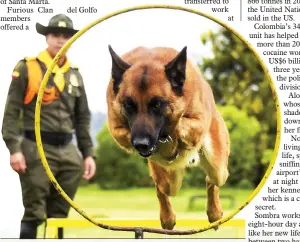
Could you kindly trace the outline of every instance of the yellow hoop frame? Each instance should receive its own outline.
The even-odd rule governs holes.
[[[279,150],[281,133],[281,116],[278,98],[276,92],[274,85],[268,70],[253,47],[236,31],[219,20],[209,15],[196,10],[185,8],[180,6],[166,5],[144,5],[140,6],[132,7],[117,11],[100,18],[91,23],[76,33],[63,47],[54,58],[43,79],[38,94],[35,111],[35,131],[37,146],[41,159],[43,165],[47,175],[58,192],[76,211],[89,221],[98,226],[107,229],[111,229],[111,226],[105,225],[98,222],[89,216],[76,204],[71,200],[61,187],[55,178],[49,166],[44,152],[41,138],[40,123],[40,118],[42,99],[49,77],[54,67],[59,59],[73,43],[76,40],[88,30],[98,24],[114,16],[115,16],[132,11],[148,9],[167,9],[180,10],[199,15],[218,23],[236,35],[240,40],[244,42],[257,58],[264,71],[265,74],[269,80],[275,103],[277,112],[277,133],[274,152],[273,153],[272,159],[264,176],[259,184],[244,203],[234,211],[225,217],[210,224],[210,225],[203,228],[192,230],[177,231],[161,229],[157,233],[173,235],[183,232],[179,234],[193,234],[206,231],[216,226],[218,226],[232,218],[247,205],[259,192],[265,183],[273,168]],[[145,228],[144,232],[149,232],[150,228]],[[136,228],[131,228],[131,231]],[[112,229],[114,230],[121,230],[119,229]]]

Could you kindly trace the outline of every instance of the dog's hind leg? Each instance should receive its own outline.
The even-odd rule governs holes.
[[[168,170],[151,161],[148,162],[150,170],[150,173],[156,185],[157,192],[157,196],[159,201],[160,209],[160,216],[161,224],[162,228],[172,230],[176,223],[176,216],[175,212],[172,207],[170,202],[168,196],[175,196],[177,192],[181,187],[184,171],[183,169],[177,170]]]
[[[206,210],[209,222],[214,222],[222,218],[223,214],[221,203],[219,197],[219,188],[223,185],[226,180],[226,178],[224,182],[224,178],[218,174],[226,173],[227,175],[227,168],[220,167],[220,171],[218,173],[218,169],[215,169],[215,167],[211,167],[209,163],[203,159],[203,163],[206,162],[206,167],[204,168],[207,174],[206,181],[207,199],[207,203]],[[223,169],[226,169],[226,171],[223,171]]]
[[[211,125],[209,132],[204,138],[203,146],[202,148],[203,152],[202,156],[204,156],[202,160],[201,159],[201,164],[205,171],[207,175],[206,179],[207,197],[207,212],[208,218],[210,222],[214,222],[222,218],[223,213],[221,203],[219,197],[219,188],[224,185],[229,175],[227,165],[228,167],[229,145],[229,136],[223,120],[219,115],[216,119],[213,119]]]
[[[206,183],[207,201],[206,210],[209,222],[211,223],[216,221],[222,218],[223,213],[221,203],[219,197],[219,187],[220,183],[218,182],[219,180],[217,173],[207,160],[207,158],[202,155],[201,156],[201,164],[205,171],[207,175],[206,178]]]
[[[219,187],[213,184],[212,184],[208,181],[206,181],[207,197],[207,206],[206,210],[209,222],[211,223],[216,221],[222,218],[223,214],[221,203],[219,197]]]

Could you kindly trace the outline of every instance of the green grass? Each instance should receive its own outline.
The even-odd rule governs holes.
[[[155,219],[159,219],[159,206],[156,194],[155,188],[148,188],[121,190],[101,190],[95,185],[92,185],[79,188],[74,201],[90,216],[94,218],[132,218]],[[189,209],[189,200],[191,196],[198,195],[206,195],[205,189],[182,189],[176,197],[170,199],[173,207],[176,212],[177,219],[207,219],[205,209],[206,199],[199,199],[195,200],[194,206]],[[122,232],[110,231],[94,227],[96,228],[67,228],[65,231],[65,238],[134,238],[134,232]],[[230,195],[234,197],[235,206],[231,208],[229,199],[220,199],[223,207],[224,216],[229,214],[246,201],[253,190],[241,190],[237,189],[223,188],[220,195]],[[245,236],[245,232],[242,228],[224,227],[221,226],[217,231],[211,230],[191,236],[183,236],[186,238],[240,238]],[[168,236],[156,234],[151,234],[145,233],[144,238],[178,238],[178,236]],[[69,218],[83,218],[73,209],[70,210]],[[39,238],[43,237],[43,226],[39,230]],[[182,228],[175,228],[176,229],[184,229]]]

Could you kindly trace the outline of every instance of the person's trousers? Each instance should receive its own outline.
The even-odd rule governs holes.
[[[43,222],[47,218],[66,218],[71,207],[57,191],[46,174],[41,162],[35,142],[32,141],[25,138],[22,142],[22,151],[25,157],[27,169],[25,174],[20,174],[20,178],[22,190],[23,204],[25,209],[21,224],[21,229],[20,238],[28,236],[32,237],[36,237],[37,226]],[[64,146],[55,146],[43,144],[44,151],[50,168],[58,183],[69,197],[73,200],[83,173],[83,162],[75,146],[71,143]]]
[[[29,222],[23,221],[25,222],[21,222],[20,235],[20,239],[36,239],[37,235],[37,230],[39,223],[38,223],[34,221],[27,221]],[[58,239],[63,239],[63,228],[58,228]]]

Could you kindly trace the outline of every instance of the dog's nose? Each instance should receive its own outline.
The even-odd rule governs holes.
[[[132,143],[133,143],[133,146],[140,152],[148,152],[150,149],[150,140],[147,138],[135,138]]]

